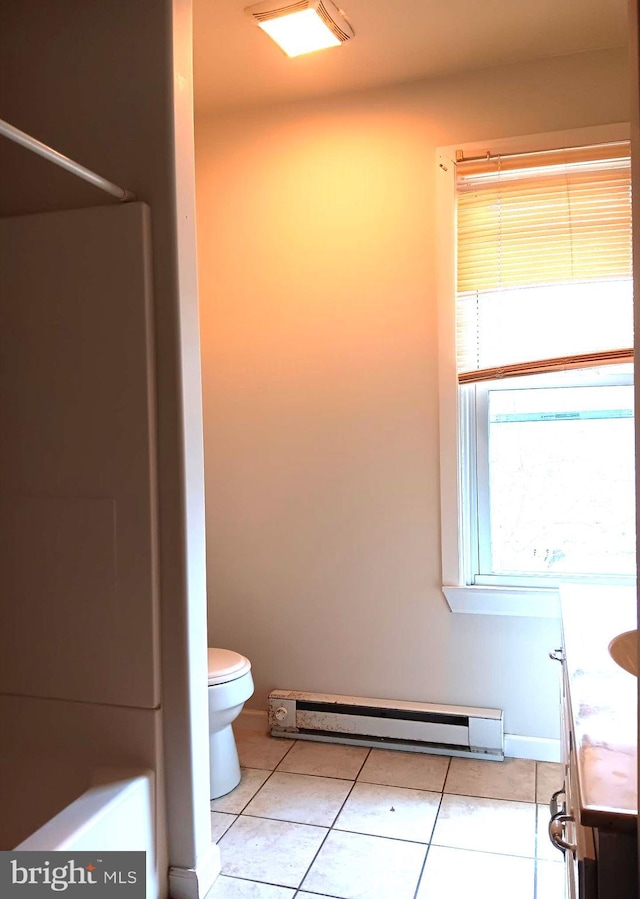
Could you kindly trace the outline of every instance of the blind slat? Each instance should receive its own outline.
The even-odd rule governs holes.
[[[628,141],[611,144],[461,162],[456,164],[457,213],[457,303],[458,367],[460,380],[479,380],[482,372],[525,366],[552,365],[553,360],[622,352],[633,343],[632,307],[631,202],[630,151]]]
[[[553,371],[560,371],[629,362],[633,362],[634,356],[633,348],[623,348],[603,353],[597,353],[537,360],[527,363],[520,363],[478,370],[461,374],[459,378],[459,383],[471,383],[537,374]]]

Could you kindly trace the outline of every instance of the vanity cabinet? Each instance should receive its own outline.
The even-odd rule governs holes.
[[[550,804],[549,837],[565,856],[568,899],[638,899],[637,849],[637,679],[614,664],[608,653],[608,642],[618,633],[635,627],[636,611],[635,591],[622,588],[577,588],[561,591],[563,646],[550,654],[562,664],[561,722],[564,787],[553,796]]]

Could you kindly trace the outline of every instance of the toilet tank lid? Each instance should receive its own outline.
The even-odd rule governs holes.
[[[247,658],[236,652],[229,650],[217,648],[208,648],[208,684],[213,685],[227,682],[241,677],[251,669],[251,664]]]

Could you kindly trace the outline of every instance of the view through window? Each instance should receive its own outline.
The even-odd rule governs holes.
[[[498,576],[516,572],[547,575],[635,575],[635,493],[633,395],[630,366],[617,377],[600,370],[604,382],[598,385],[562,384],[556,379],[556,386],[505,388],[493,381],[487,388],[488,434],[487,477],[490,498],[488,510],[489,557],[479,569]]]

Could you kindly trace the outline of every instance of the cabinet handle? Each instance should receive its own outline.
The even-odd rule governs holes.
[[[549,652],[549,658],[556,661],[561,662],[563,661],[564,657],[562,648],[558,648]]]
[[[570,821],[574,821],[573,815],[559,814],[549,820],[548,830],[550,841],[556,848],[563,852],[568,851],[575,855],[576,849],[576,845],[567,842],[563,836],[564,828],[564,824]]]
[[[558,799],[559,796],[565,796],[565,789],[564,787],[553,793],[549,805],[552,820],[561,814],[565,814],[565,804],[564,802],[559,806]]]

